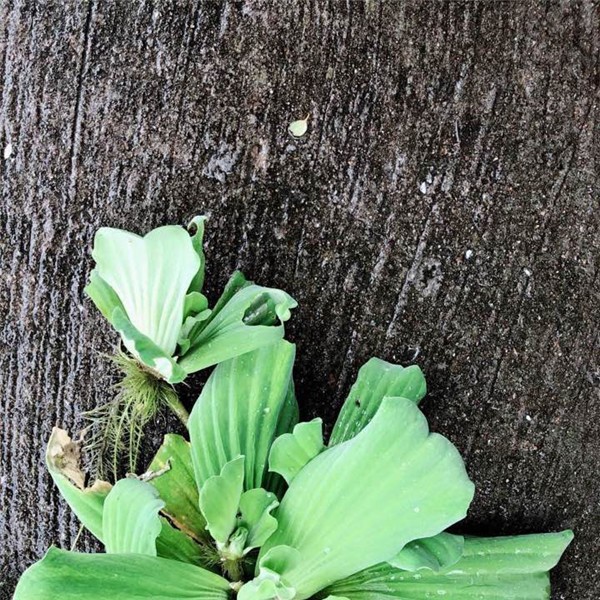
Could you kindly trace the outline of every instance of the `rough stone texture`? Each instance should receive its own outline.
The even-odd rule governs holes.
[[[4,597],[9,597],[18,575],[52,543],[70,547],[79,527],[52,487],[43,465],[44,444],[53,423],[79,428],[78,413],[108,398],[111,372],[99,353],[115,345],[115,337],[83,295],[94,231],[102,224],[144,231],[164,223],[185,223],[193,214],[208,212],[209,289],[213,297],[236,266],[261,283],[284,287],[301,303],[288,332],[298,346],[297,385],[304,417],[323,415],[329,427],[360,365],[372,354],[403,363],[418,362],[427,374],[431,392],[424,406],[434,429],[447,435],[463,452],[478,491],[464,532],[501,534],[574,528],[578,537],[553,575],[554,598],[595,600],[600,584],[597,559],[600,439],[598,316],[600,236],[598,114],[600,8],[596,2],[394,2],[323,0],[295,2],[30,2],[11,0],[0,2],[1,149],[0,398],[0,550]],[[310,114],[307,136],[295,141],[286,132],[287,123]],[[154,432],[174,424],[161,416]],[[183,393],[188,402],[198,392],[197,384]],[[83,537],[77,548],[93,548],[91,538]]]

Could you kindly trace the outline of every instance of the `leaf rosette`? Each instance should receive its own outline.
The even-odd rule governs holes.
[[[457,599],[541,600],[550,598],[548,574],[572,539],[572,532],[495,538],[478,538],[447,533],[446,529],[464,517],[475,492],[457,449],[445,438],[429,431],[426,420],[418,406],[427,386],[419,367],[405,368],[372,358],[362,369],[342,409],[328,445],[324,443],[320,419],[298,424],[298,409],[292,379],[295,346],[282,340],[224,361],[212,372],[189,418],[189,441],[169,433],[144,476],[121,479],[113,486],[102,481],[86,487],[86,477],[79,466],[79,445],[56,428],[48,445],[47,465],[57,486],[83,524],[105,545],[105,553],[81,554],[51,548],[43,559],[25,572],[17,588],[14,600],[151,600],[225,600],[237,595],[240,600],[388,600],[424,600],[440,596]]]

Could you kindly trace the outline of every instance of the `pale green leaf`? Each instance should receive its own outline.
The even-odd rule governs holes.
[[[198,490],[194,476],[190,447],[190,443],[181,436],[174,434],[166,434],[162,444],[149,467],[149,472],[159,474],[149,479],[149,483],[157,489],[161,498],[166,503],[163,511],[176,526],[196,539],[201,540],[206,538],[206,522],[200,511]]]
[[[96,554],[82,554],[50,548],[44,558],[25,571],[15,591],[14,600],[130,600],[134,598],[138,600],[228,600],[230,590],[228,582],[221,577],[199,567],[166,559],[142,555]]]
[[[407,544],[396,556],[386,561],[391,565],[397,568],[409,571],[414,571],[425,568],[435,571],[448,567],[456,563],[462,557],[464,546],[464,537],[443,532],[435,536],[428,538],[416,540]]]
[[[224,545],[235,528],[237,514],[243,489],[244,473],[244,456],[239,456],[223,466],[220,475],[214,475],[205,481],[200,491],[200,507],[206,521],[208,530],[217,542]]]
[[[342,595],[351,600],[385,600],[391,598],[402,600],[421,600],[425,598],[443,597],[454,600],[548,600],[550,596],[550,585],[548,571],[555,566],[573,537],[572,531],[565,531],[560,533],[491,538],[465,538],[463,557],[455,564],[437,572],[426,570],[412,572],[396,569],[385,563],[368,569],[337,582],[322,592],[323,597],[328,594]]]
[[[296,589],[280,574],[292,570],[300,563],[301,559],[299,552],[293,548],[286,546],[277,546],[270,549],[259,561],[257,568],[258,573],[256,577],[242,586],[238,593],[238,600],[267,600],[271,599],[282,600],[293,600],[296,596]]]
[[[183,318],[185,298],[192,280],[199,271],[201,261],[187,232],[179,226],[165,226],[153,230],[143,237],[118,229],[102,228],[96,233],[92,255],[96,263],[96,271],[114,292],[123,306],[125,315],[138,332],[149,339],[169,357],[174,354]],[[137,353],[136,347],[129,339],[124,337],[124,343],[132,353]]]
[[[245,545],[245,552],[262,546],[277,528],[277,520],[271,513],[279,504],[276,495],[261,488],[258,488],[246,491],[242,494],[239,507],[241,515],[240,524],[248,531],[248,535]]]
[[[295,394],[293,380],[290,380],[290,386],[280,414],[274,438],[275,439],[284,434],[292,431],[294,427],[298,422],[299,416],[299,409]],[[280,499],[288,486],[282,476],[277,473],[268,471],[265,475],[263,482],[263,487],[275,493]]]
[[[293,432],[284,434],[277,438],[272,445],[269,458],[269,470],[280,474],[289,484],[304,466],[324,449],[322,430],[322,421],[319,417],[309,422],[300,423],[295,426]]]
[[[210,376],[193,408],[188,423],[192,452],[192,458],[197,485],[201,488],[210,477],[220,474],[223,466],[241,454],[245,457],[245,473],[244,490],[262,487],[267,468],[268,453],[274,438],[281,428],[280,418],[290,422],[293,417],[295,399],[288,397],[295,351],[295,346],[282,340],[278,342],[219,364]]]
[[[64,430],[54,427],[47,446],[46,455],[46,465],[53,480],[60,492],[82,524],[97,538],[102,541],[102,526],[104,501],[111,489],[111,484],[103,481],[97,481],[90,487],[85,487],[85,476],[80,467],[80,445],[72,440]]]
[[[288,545],[300,551],[301,561],[294,569],[280,573],[296,591],[299,600],[306,598],[337,580],[394,556],[408,543],[415,539],[433,536],[464,517],[474,493],[474,487],[468,478],[458,451],[449,441],[437,434],[429,434],[426,419],[413,401],[403,398],[385,398],[371,422],[352,439],[327,450],[308,463],[294,479],[277,511],[278,529],[261,549],[261,557],[273,546]]]
[[[296,300],[281,290],[261,287],[256,285],[249,285],[237,291],[220,310],[215,309],[200,332],[195,337],[190,348],[178,363],[189,374],[267,345],[272,344],[283,338],[284,332],[284,322],[290,318],[292,309],[297,306]],[[254,312],[261,306],[267,307],[264,315],[259,311],[260,321],[256,322],[257,316]],[[277,316],[275,322],[271,322],[271,312]],[[263,324],[267,318],[269,324]]]
[[[304,136],[308,128],[308,119],[299,119],[301,120],[296,120],[290,123],[288,129],[291,134],[295,137],[300,137]]]
[[[60,492],[82,524],[98,539],[103,543],[103,516],[105,500],[112,488],[111,484],[98,480],[90,487],[84,487],[85,477],[79,466],[80,447],[78,443],[72,441],[65,430],[54,428],[47,447],[46,462],[49,471]],[[165,519],[161,519],[162,527],[156,543],[158,556],[200,564],[202,559],[198,545],[182,532],[173,528]]]
[[[337,444],[352,438],[368,424],[378,409],[384,397],[403,397],[411,400],[418,404],[426,392],[426,383],[422,372],[418,366],[414,365],[406,368],[372,357],[359,371],[358,376],[340,412],[329,441],[330,446]]]
[[[203,249],[203,242],[205,221],[207,220],[207,216],[195,216],[188,225],[188,230],[190,233],[193,247],[197,254],[200,262],[198,270],[190,285],[190,291],[194,291],[201,292],[203,288],[205,271],[205,255]]]
[[[142,554],[150,556],[157,556],[156,540],[161,531],[162,525],[159,515],[164,503],[160,498],[156,489],[147,483],[131,478],[118,481],[108,495],[104,503],[103,522],[103,539],[107,554]]]
[[[172,357],[167,354],[160,348],[149,338],[136,329],[127,316],[121,309],[117,308],[113,312],[112,324],[121,335],[124,344],[140,361],[155,371],[161,377],[170,383],[177,383],[183,381],[187,374],[177,363]]]
[[[116,307],[126,312],[119,298],[112,288],[102,279],[98,273],[97,269],[93,269],[90,275],[90,281],[84,289],[84,291],[94,303],[104,317],[112,324],[112,315]]]

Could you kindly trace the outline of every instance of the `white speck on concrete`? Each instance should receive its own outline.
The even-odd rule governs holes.
[[[425,181],[424,181],[420,184],[419,189],[419,190],[422,194],[426,194],[427,190],[427,185]]]
[[[525,417],[528,422],[531,422],[532,421],[532,417],[530,415],[526,415]]]
[[[528,277],[531,277],[532,273],[532,271],[528,268],[524,268],[523,270],[524,274]]]
[[[465,259],[468,260],[473,256],[473,250],[471,249],[467,249],[465,253]]]
[[[8,159],[12,154],[12,149],[13,151],[12,145],[13,144],[9,143],[5,146],[3,155],[4,159]]]

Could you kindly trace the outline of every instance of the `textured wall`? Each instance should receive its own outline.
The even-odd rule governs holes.
[[[424,407],[434,429],[448,436],[463,452],[478,491],[464,531],[475,533],[514,533],[574,528],[578,537],[554,575],[555,598],[595,600],[600,583],[597,563],[600,433],[598,318],[600,293],[599,118],[598,110],[600,9],[596,2],[474,2],[319,0],[295,2],[10,1],[0,2],[0,170],[2,199],[0,209],[0,579],[8,598],[18,574],[52,543],[71,546],[78,525],[52,488],[43,466],[43,448],[52,424],[79,428],[78,412],[107,399],[111,373],[98,352],[110,350],[116,339],[81,292],[90,269],[91,238],[99,225],[119,226],[143,232],[162,223],[184,223],[196,213],[208,212],[208,282],[213,297],[236,266],[259,283],[284,287],[301,302],[288,331],[299,350],[296,378],[303,414],[332,420],[360,365],[371,355],[424,367],[431,389]],[[289,121],[309,115],[311,127],[304,138],[295,141],[285,132]],[[198,391],[198,384],[183,393],[188,402]],[[86,536],[77,547],[92,547]]]

